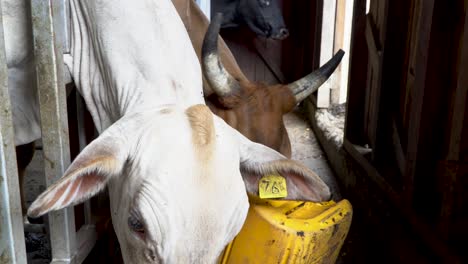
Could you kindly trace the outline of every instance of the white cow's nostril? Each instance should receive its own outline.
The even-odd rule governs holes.
[[[148,249],[146,253],[147,258],[151,261],[154,262],[156,260],[157,256],[156,252],[154,251],[156,250]]]

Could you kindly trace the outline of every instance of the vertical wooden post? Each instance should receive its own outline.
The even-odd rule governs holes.
[[[325,0],[323,2],[321,31],[320,58],[320,66],[324,64],[333,56],[334,48],[335,27],[336,9],[337,0]],[[327,108],[330,104],[330,96],[331,90],[334,86],[334,76],[332,75],[329,80],[320,87],[318,91],[317,98],[317,107],[322,108]]]
[[[406,168],[404,180],[406,201],[411,203],[414,190],[414,179],[416,171],[416,163],[418,155],[419,137],[422,132],[420,129],[423,103],[425,86],[426,86],[426,74],[428,59],[429,47],[432,25],[432,20],[435,1],[433,0],[421,1],[421,16],[418,25],[419,25],[417,39],[416,50],[417,52],[415,64],[415,80],[413,89],[411,89],[411,94],[412,102],[409,120],[408,139],[406,155]]]

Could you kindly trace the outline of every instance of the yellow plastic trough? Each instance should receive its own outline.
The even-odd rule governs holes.
[[[317,203],[310,202],[284,201],[266,199],[262,200],[257,197],[250,197],[251,206],[245,223],[242,229],[235,239],[227,246],[219,261],[220,264],[281,264],[285,263],[292,264],[302,263],[306,264],[317,263],[335,263],[339,253],[350,227],[352,216],[352,207],[348,200],[343,200],[337,203],[333,202]]]

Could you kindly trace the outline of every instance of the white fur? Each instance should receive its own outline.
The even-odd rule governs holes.
[[[6,55],[8,71],[8,83],[12,106],[13,122],[15,133],[15,144],[20,145],[32,142],[40,137],[41,133],[40,129],[37,93],[35,85],[35,75],[33,60],[33,45],[30,13],[27,7],[28,1],[20,0],[4,0],[2,3],[2,9],[4,32]]]
[[[71,55],[65,61],[101,135],[80,153],[60,181],[46,190],[31,206],[28,213],[35,216],[79,202],[93,195],[108,183],[111,203],[112,219],[126,263],[214,263],[225,246],[239,231],[245,219],[249,206],[240,166],[248,163],[250,173],[255,173],[255,166],[284,157],[273,150],[251,142],[230,127],[218,117],[214,117],[214,143],[210,145],[211,158],[201,159],[196,145],[193,141],[192,127],[186,113],[187,107],[204,103],[200,66],[184,27],[170,0],[71,0]],[[13,105],[19,102],[15,115],[16,120],[27,107],[33,122],[16,125],[17,143],[37,139],[37,114],[31,73],[31,43],[30,32],[24,28],[29,24],[25,5],[15,3],[27,1],[4,0],[8,66],[11,71],[10,86],[13,96]],[[128,218],[135,210],[140,216],[147,232],[144,240],[128,227]],[[70,186],[81,177],[89,177],[89,171],[101,175],[95,187],[80,183],[72,195]],[[28,135],[23,135],[17,131],[27,131]],[[61,197],[59,190],[66,190]],[[289,163],[281,164],[284,169]]]
[[[170,0],[106,0],[71,0],[72,41],[71,54],[65,61],[99,131],[116,137],[114,142],[125,141],[119,147],[129,154],[120,175],[111,179],[109,185],[113,221],[126,263],[213,263],[225,246],[240,230],[248,209],[247,197],[239,169],[239,153],[236,139],[228,136],[231,128],[215,117],[216,136],[216,149],[213,161],[204,167],[195,156],[191,130],[185,111],[189,106],[204,103],[202,89],[201,70],[196,56],[184,27]],[[128,228],[127,219],[132,208],[139,210],[147,225],[147,240],[141,240]],[[31,207],[36,209],[49,200],[55,193],[53,188],[41,196]],[[56,204],[61,204],[71,189],[67,189]],[[161,114],[159,109],[171,108],[171,114]],[[80,155],[93,155],[91,150]],[[54,205],[51,209],[59,209]]]
[[[126,263],[213,263],[223,248],[238,232],[245,218],[248,206],[245,190],[239,170],[239,160],[234,143],[228,144],[222,135],[217,139],[219,157],[233,157],[229,159],[217,158],[208,171],[213,174],[210,182],[198,182],[203,164],[197,164],[191,140],[191,130],[184,111],[189,106],[203,103],[201,72],[197,58],[184,27],[170,0],[106,1],[85,1],[72,1],[72,63],[68,65],[78,88],[84,98],[99,131],[118,130],[114,135],[124,137],[129,154],[128,161],[120,176],[110,181],[109,186],[113,224],[119,239]],[[143,242],[128,227],[129,210],[139,210],[147,227],[147,239]],[[160,108],[171,108],[171,114],[160,114]],[[233,152],[226,155],[220,152],[228,151]],[[224,124],[223,129],[231,129]],[[228,173],[218,173],[227,169]]]

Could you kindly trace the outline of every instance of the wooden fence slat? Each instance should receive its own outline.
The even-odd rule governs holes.
[[[418,155],[418,148],[420,135],[422,132],[420,128],[425,86],[426,82],[426,74],[430,40],[432,25],[432,20],[435,2],[434,0],[426,0],[421,2],[421,14],[417,36],[418,41],[416,50],[417,54],[415,60],[415,77],[414,86],[411,92],[412,104],[409,119],[409,124],[406,157],[406,169],[404,177],[405,191],[407,202],[411,202],[414,189],[414,179],[416,171],[416,162]]]
[[[327,0],[323,2],[323,8],[321,33],[320,58],[320,66],[326,63],[333,56],[334,48],[334,41],[336,10],[336,0]],[[317,107],[322,108],[327,108],[330,104],[330,96],[331,90],[334,85],[334,76],[332,75],[329,80],[322,85],[318,90],[317,99]]]

